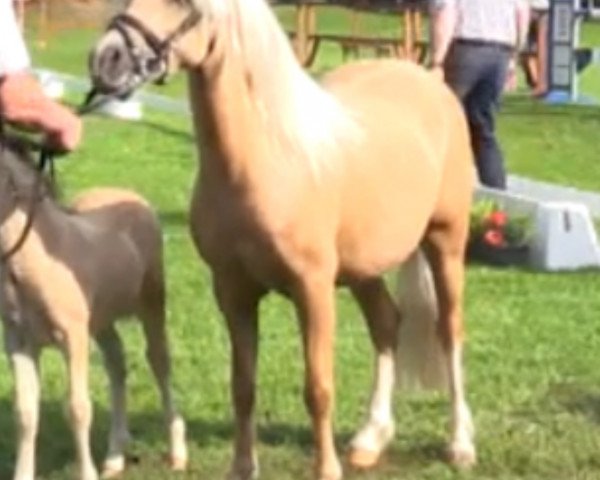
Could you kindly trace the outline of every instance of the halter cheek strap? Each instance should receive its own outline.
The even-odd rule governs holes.
[[[140,83],[150,80],[153,75],[162,67],[164,71],[158,78],[154,80],[157,83],[163,83],[167,73],[166,68],[168,61],[168,56],[171,50],[173,43],[195,26],[201,20],[202,15],[196,11],[192,11],[166,38],[162,39],[158,37],[155,33],[148,28],[137,18],[127,13],[121,13],[112,18],[108,26],[108,30],[116,30],[123,38],[129,54],[133,62],[135,72],[139,77]],[[130,29],[138,33],[143,39],[154,55],[152,58],[144,58],[132,39]]]

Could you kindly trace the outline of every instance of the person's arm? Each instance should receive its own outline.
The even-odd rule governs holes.
[[[430,63],[432,68],[440,68],[442,67],[454,35],[457,21],[457,15],[456,0],[434,0],[432,3],[430,18],[431,18],[431,56]]]
[[[530,6],[528,0],[515,0],[515,18],[516,32],[515,47],[513,55],[510,59],[507,68],[507,79],[505,85],[505,91],[514,91],[517,87],[517,65],[520,54],[525,48],[527,41],[528,34],[530,26]]]
[[[530,22],[530,7],[527,0],[516,0],[515,11],[516,33],[517,35],[515,47],[517,52],[522,51],[526,45]]]
[[[0,117],[5,120],[22,126],[40,130],[45,133],[50,147],[59,150],[73,150],[80,141],[82,127],[81,122],[70,110],[47,97],[44,93],[39,83],[28,71],[30,64],[29,56],[14,13],[12,0],[0,0],[0,58]]]

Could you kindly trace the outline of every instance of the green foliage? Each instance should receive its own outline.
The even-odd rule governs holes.
[[[504,210],[498,202],[490,199],[483,199],[475,202],[472,207],[470,215],[470,233],[469,237],[471,242],[485,242],[486,233],[491,231],[498,233],[500,237],[504,240],[505,245],[514,246],[528,245],[532,232],[531,220],[528,215],[520,214],[510,214]]]

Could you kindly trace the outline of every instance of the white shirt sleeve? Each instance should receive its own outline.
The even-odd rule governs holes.
[[[447,6],[451,6],[455,7],[456,5],[456,0],[431,0],[429,1],[430,9],[433,11],[440,9]]]
[[[30,60],[29,55],[17,22],[13,5],[13,0],[0,0],[0,77],[6,74],[24,70],[30,67]]]

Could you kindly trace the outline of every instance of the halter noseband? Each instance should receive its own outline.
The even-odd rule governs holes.
[[[163,83],[167,75],[168,56],[172,48],[173,43],[195,26],[201,20],[202,15],[194,9],[172,32],[162,39],[149,29],[137,18],[127,13],[122,13],[113,17],[108,26],[107,30],[116,30],[122,36],[133,64],[135,79],[128,87],[128,94],[147,81],[153,81],[157,83]],[[150,58],[144,56],[131,37],[130,29],[140,35],[154,55]]]

